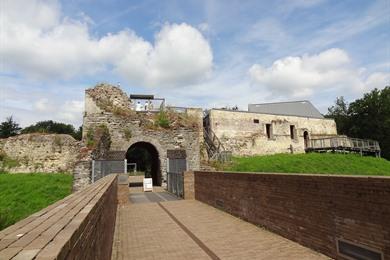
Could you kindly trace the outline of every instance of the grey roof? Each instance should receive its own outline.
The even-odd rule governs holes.
[[[297,116],[315,118],[324,118],[322,114],[314,107],[310,101],[305,100],[303,101],[281,102],[274,103],[252,104],[248,104],[248,111],[251,112],[270,114],[282,115]]]

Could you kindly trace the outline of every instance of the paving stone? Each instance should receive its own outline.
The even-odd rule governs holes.
[[[118,207],[117,219],[113,249],[112,259],[224,259],[329,259],[316,252],[268,231],[260,228],[200,202],[192,200],[165,201],[153,204],[152,196],[134,192],[134,190],[130,192],[130,196],[135,195],[139,197],[144,197],[144,203],[131,203]]]

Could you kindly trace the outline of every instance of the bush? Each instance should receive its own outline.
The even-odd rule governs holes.
[[[170,121],[167,114],[165,113],[167,112],[161,111],[157,114],[157,117],[156,124],[161,127],[164,128],[169,128],[170,126]]]
[[[86,141],[87,147],[91,148],[94,147],[95,143],[94,136],[94,132],[92,128],[88,129],[86,137],[87,138]]]
[[[124,135],[127,140],[129,141],[132,137],[132,133],[130,129],[125,129],[124,131]]]

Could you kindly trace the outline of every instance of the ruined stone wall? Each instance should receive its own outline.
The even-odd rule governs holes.
[[[202,124],[202,109],[187,109],[185,114],[172,114],[172,112],[166,111],[171,122],[169,128],[164,128],[157,125],[156,113],[137,112],[130,110],[130,103],[127,96],[123,91],[116,87],[108,85],[100,85],[94,88],[86,90],[84,122],[83,123],[83,138],[84,142],[88,142],[88,131],[90,132],[98,126],[104,125],[108,128],[111,141],[110,151],[127,151],[130,146],[138,142],[147,142],[153,145],[157,150],[159,154],[160,164],[160,170],[164,181],[166,180],[167,158],[167,150],[174,149],[183,149],[186,151],[188,166],[189,169],[199,169],[200,165],[200,143],[203,139]]]
[[[211,128],[224,145],[226,149],[232,151],[234,155],[245,156],[249,155],[264,154],[287,153],[291,152],[290,146],[292,146],[294,153],[304,153],[304,132],[307,131],[310,138],[316,138],[337,135],[336,125],[333,119],[322,119],[293,116],[287,116],[234,111],[217,110],[213,108],[209,115]],[[272,136],[269,140],[266,133],[266,124],[272,124]],[[294,125],[296,130],[295,138],[291,140],[290,131],[290,125]],[[258,119],[258,124],[253,121]]]
[[[0,139],[0,150],[4,154],[1,162],[3,170],[13,173],[42,172],[71,172],[75,164],[79,157],[79,152],[82,145],[80,141],[75,140],[72,136],[64,134],[24,134],[4,139]]]

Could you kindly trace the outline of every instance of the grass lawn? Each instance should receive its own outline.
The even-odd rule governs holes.
[[[333,174],[356,175],[385,175],[390,176],[390,162],[384,159],[371,157],[361,157],[360,155],[350,154],[311,153],[307,154],[297,154],[293,155],[289,154],[280,154],[265,156],[243,157],[233,158],[233,162],[229,165],[225,165],[223,169],[227,171],[254,172],[268,172],[291,173]]]
[[[12,174],[0,173],[0,230],[34,213],[63,198],[71,193],[72,185],[72,175],[64,174]]]

